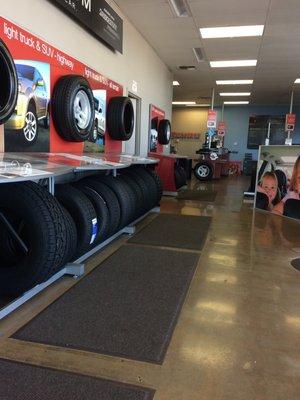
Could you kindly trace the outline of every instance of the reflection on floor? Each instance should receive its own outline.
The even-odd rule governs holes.
[[[291,259],[300,257],[300,223],[294,221],[253,211],[250,204],[243,204],[243,191],[249,186],[248,178],[234,177],[203,185],[193,181],[192,186],[200,190],[217,190],[218,194],[214,203],[179,200],[167,197],[162,200],[161,212],[213,217],[209,235],[185,304],[176,328],[163,366],[155,365],[99,355],[81,351],[26,343],[6,338],[0,339],[0,357],[86,374],[152,388],[156,390],[155,400],[300,400],[300,273],[290,266]],[[25,309],[27,315],[42,306],[38,303]],[[15,323],[15,330],[21,323],[19,318]],[[5,330],[12,333],[11,326]]]

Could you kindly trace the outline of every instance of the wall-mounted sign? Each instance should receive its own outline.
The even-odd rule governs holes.
[[[114,49],[122,53],[123,49],[123,21],[115,11],[109,6],[105,0],[50,0],[50,1],[64,10],[67,14],[86,28],[86,29],[105,42]]]
[[[285,130],[288,131],[294,131],[296,122],[296,115],[294,114],[288,114],[286,115],[286,119]]]
[[[211,109],[209,110],[208,111],[207,128],[216,128],[217,126],[217,111]]]

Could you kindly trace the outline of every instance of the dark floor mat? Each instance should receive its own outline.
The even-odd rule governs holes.
[[[0,400],[98,400],[149,400],[153,399],[154,394],[153,390],[134,387],[125,385],[115,382],[49,369],[18,363],[8,361],[0,360]]]
[[[216,191],[210,191],[192,190],[184,190],[179,192],[177,197],[175,197],[179,200],[192,200],[199,201],[214,202],[216,197],[217,193]]]
[[[203,217],[168,214],[160,214],[159,216],[132,238],[128,241],[131,243],[144,244],[149,245],[180,248],[201,251],[204,245],[207,235],[211,220],[211,217]]]
[[[128,358],[158,363],[162,362],[198,261],[198,254],[147,248],[140,246],[123,246],[95,270],[44,311],[15,334],[14,338],[23,340],[79,349]]]

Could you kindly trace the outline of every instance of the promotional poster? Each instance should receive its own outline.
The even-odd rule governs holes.
[[[256,189],[256,197],[255,202],[256,208],[278,215],[295,219],[300,220],[300,146],[261,146],[258,164],[258,171]]]
[[[165,117],[165,111],[164,111],[157,107],[151,104],[150,107],[150,112],[149,133],[149,151],[151,152],[158,153],[162,153],[163,151],[163,145],[159,144],[158,141],[158,131],[159,121],[166,118]]]
[[[10,51],[15,61],[19,84],[19,94],[15,112],[5,125],[5,135],[1,139],[4,143],[4,151],[9,152],[74,152],[78,153],[89,152],[121,153],[121,143],[110,139],[105,133],[106,127],[106,110],[108,102],[113,96],[123,96],[123,87],[68,55],[9,21],[0,17],[0,36]],[[92,137],[86,142],[73,142],[64,140],[56,131],[51,116],[51,98],[56,82],[65,75],[80,75],[87,79],[93,91],[95,111],[94,131]]]

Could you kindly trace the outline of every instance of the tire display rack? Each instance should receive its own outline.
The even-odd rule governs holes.
[[[13,183],[30,181],[37,182],[43,182],[48,181],[48,190],[53,196],[55,192],[55,184],[58,182],[64,182],[77,176],[84,172],[91,172],[103,171],[103,174],[117,176],[117,170],[129,168],[130,166],[141,165],[147,166],[155,164],[159,161],[152,158],[140,157],[124,154],[114,154],[108,155],[89,153],[82,154],[70,153],[0,153],[0,185],[3,183]],[[70,275],[77,278],[83,275],[85,271],[84,262],[121,235],[126,234],[130,235],[135,233],[135,225],[144,218],[151,212],[159,212],[159,207],[154,207],[107,238],[102,242],[78,257],[77,259],[65,265],[50,278],[30,289],[20,296],[16,298],[0,309],[0,320],[6,317],[28,301],[44,290],[65,275]]]
[[[163,194],[168,196],[178,197],[178,190],[186,187],[188,175],[186,169],[186,164],[188,163],[189,157],[183,155],[173,154],[162,154],[158,153],[150,152],[149,157],[157,159],[159,163],[157,170],[157,172],[163,184]]]

